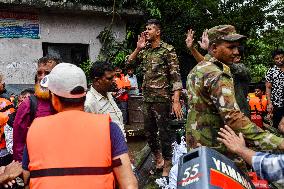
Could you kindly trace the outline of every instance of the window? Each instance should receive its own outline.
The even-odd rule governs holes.
[[[62,62],[72,63],[73,64],[78,65],[85,61],[89,59],[88,51],[89,47],[89,45],[88,44],[84,44],[64,43],[44,43],[46,42],[42,43],[43,52],[43,56],[48,56],[46,55],[57,57],[55,58],[60,58]]]

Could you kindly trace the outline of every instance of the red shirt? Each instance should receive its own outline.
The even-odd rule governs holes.
[[[14,122],[13,129],[13,159],[21,162],[22,160],[23,153],[24,147],[26,143],[26,138],[28,130],[31,124],[30,121],[30,98],[26,98],[19,106],[16,115]],[[50,115],[54,114],[53,113],[53,109],[50,101],[48,100],[44,100],[37,98],[37,109],[35,117],[42,117]]]

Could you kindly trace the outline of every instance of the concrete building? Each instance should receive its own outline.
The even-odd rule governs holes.
[[[48,0],[0,0],[0,70],[4,75],[6,84],[30,84],[34,83],[34,79],[37,59],[45,55],[54,55],[61,58],[63,61],[75,63],[88,59],[95,61],[99,53],[101,45],[97,37],[104,28],[110,25],[112,19],[111,8],[106,8],[93,6],[89,6],[67,3],[64,1],[56,2]],[[133,19],[138,16],[142,16],[140,12],[133,10],[124,10],[118,13],[121,16],[114,18],[113,30],[116,40],[121,41],[125,38],[126,30],[126,23],[129,18]]]

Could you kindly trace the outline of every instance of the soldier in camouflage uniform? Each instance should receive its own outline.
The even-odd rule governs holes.
[[[144,73],[144,78],[142,87],[143,95],[143,104],[144,124],[145,134],[149,145],[155,157],[156,167],[160,168],[164,163],[162,176],[168,176],[171,164],[172,150],[171,146],[174,138],[175,133],[170,129],[169,120],[169,116],[171,112],[171,107],[177,118],[182,118],[182,112],[179,100],[180,92],[182,88],[182,84],[179,69],[179,64],[176,53],[173,46],[161,41],[160,36],[161,27],[159,22],[154,19],[150,19],[146,25],[146,31],[142,33],[138,40],[136,50],[128,57],[128,62],[131,62],[136,59],[136,62],[140,62],[142,65]]]
[[[234,64],[229,65],[230,69],[234,82],[235,95],[237,103],[238,104],[241,111],[243,113],[248,117],[250,117],[250,111],[247,100],[248,92],[249,88],[249,84],[251,81],[251,79],[248,68],[242,63],[240,63],[241,61],[241,56],[243,53],[243,48],[240,48],[240,55],[236,56],[234,60]],[[190,28],[187,35],[186,44],[191,53],[194,57],[195,59],[198,63],[204,60],[206,61],[207,56],[204,57],[194,46],[193,41],[194,43],[194,34],[195,32],[191,29]],[[203,33],[201,41],[197,41],[202,49],[207,51],[208,50],[209,42],[207,31],[206,29]],[[209,57],[208,61],[210,59],[210,55]]]
[[[217,141],[218,130],[228,124],[235,132],[242,132],[247,142],[251,143],[264,149],[273,149],[277,148],[282,149],[284,148],[284,143],[283,139],[261,129],[254,124],[246,117],[240,111],[239,107],[236,102],[232,75],[229,66],[233,63],[234,59],[238,54],[239,41],[245,37],[236,33],[234,26],[228,25],[222,25],[211,28],[208,32],[208,35],[210,43],[209,48],[209,53],[204,60],[197,64],[190,72],[187,79],[187,86],[189,97],[189,109],[187,121],[187,143],[190,148],[194,148],[200,145],[208,146],[230,157],[231,157],[224,145]]]

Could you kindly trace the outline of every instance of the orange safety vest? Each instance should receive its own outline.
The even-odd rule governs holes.
[[[13,104],[8,100],[4,98],[0,98],[0,113],[4,113],[3,118],[1,118],[0,129],[0,149],[6,148],[6,143],[4,133],[4,127],[7,123],[8,119],[8,115],[15,112],[15,110]]]
[[[249,103],[251,111],[254,112],[257,110],[259,112],[265,112],[267,107],[267,100],[266,95],[262,95],[262,99],[259,99],[261,98],[254,96],[256,95],[252,95],[249,100]]]
[[[58,189],[62,188],[75,189],[88,189],[92,188],[109,189],[113,189],[115,185],[114,182],[114,177],[112,169],[111,143],[110,136],[110,116],[105,114],[96,115],[81,111],[74,110],[70,111],[66,111],[53,115],[35,119],[28,132],[27,139],[27,148],[30,161],[29,165],[30,175],[30,189]]]
[[[116,76],[115,75],[114,79],[117,85],[118,89],[120,89],[124,87],[131,87],[130,82],[128,78],[123,75],[125,74],[121,74],[121,77],[120,78]]]
[[[119,89],[125,88],[129,88],[131,87],[130,82],[130,81],[127,76],[126,78],[122,73],[120,78],[116,76],[115,75],[114,79],[117,85],[118,90]],[[121,101],[128,101],[128,94],[126,91],[125,93],[119,96],[118,99]]]
[[[0,149],[6,148],[6,143],[4,133],[4,127],[6,124],[9,118],[8,115],[7,115],[4,113],[0,112],[0,132],[1,136],[0,141]]]

